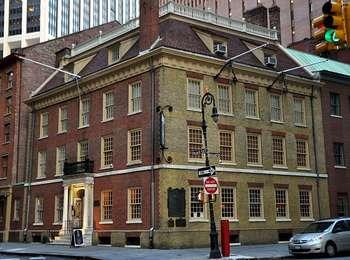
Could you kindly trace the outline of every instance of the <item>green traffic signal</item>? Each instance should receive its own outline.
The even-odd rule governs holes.
[[[336,30],[332,29],[327,29],[325,33],[325,40],[330,43],[336,43],[334,44],[340,43],[341,39],[337,36]]]

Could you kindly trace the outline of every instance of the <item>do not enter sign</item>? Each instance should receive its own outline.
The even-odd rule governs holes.
[[[205,194],[219,194],[218,180],[217,177],[207,177],[203,179],[204,190]]]

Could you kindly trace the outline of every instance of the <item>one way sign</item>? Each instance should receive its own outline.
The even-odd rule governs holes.
[[[206,177],[215,175],[216,173],[215,166],[206,166],[208,167],[200,168],[198,170],[198,177],[203,178],[201,177]]]

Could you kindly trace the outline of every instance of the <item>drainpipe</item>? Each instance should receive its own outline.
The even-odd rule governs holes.
[[[321,218],[320,198],[320,180],[319,173],[317,156],[316,141],[315,128],[314,109],[314,105],[313,101],[315,97],[314,96],[314,91],[315,87],[316,86],[312,85],[312,92],[310,97],[311,107],[312,127],[313,148],[313,150],[315,163],[316,179],[317,200],[318,210],[318,215],[320,220]]]
[[[150,210],[151,218],[149,240],[150,240],[150,248],[154,248],[154,240],[155,218],[155,172],[154,168],[155,162],[155,139],[156,141],[155,132],[155,71],[153,62],[153,58],[151,55],[150,60],[150,65],[151,87],[151,133],[152,151],[152,155],[151,176],[151,206]]]

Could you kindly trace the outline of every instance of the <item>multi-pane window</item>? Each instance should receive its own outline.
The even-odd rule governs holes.
[[[66,106],[64,106],[59,108],[59,116],[58,129],[58,133],[62,133],[67,132],[68,128],[68,111]]]
[[[4,125],[4,143],[9,143],[10,141],[10,123],[8,123]]]
[[[66,157],[66,150],[65,146],[61,146],[56,148],[56,175],[63,175],[64,164]]]
[[[38,167],[37,178],[44,178],[46,175],[46,167],[47,155],[46,151],[41,151],[39,152],[38,153]]]
[[[14,74],[13,72],[9,72],[8,74],[7,72],[7,88],[9,89],[13,87],[14,83]]]
[[[109,167],[112,165],[113,161],[113,137],[109,136],[110,137],[103,137],[101,141],[102,147],[101,164],[101,168]]]
[[[247,133],[247,163],[250,164],[255,164],[260,165],[262,160],[261,159],[261,138],[260,134]]]
[[[202,136],[202,130],[199,128],[189,127],[188,130],[188,158],[191,159],[200,159],[200,161],[203,157],[202,150],[203,145]]]
[[[202,91],[201,82],[200,80],[188,79],[187,84],[187,103],[188,109],[190,109],[199,110],[201,107],[201,95]]]
[[[113,92],[108,92],[103,94],[103,121],[105,121],[113,119],[114,115],[114,96]]]
[[[1,158],[1,162],[2,174],[1,172],[0,178],[7,178],[8,172],[8,156],[4,156]]]
[[[341,108],[340,95],[336,93],[330,93],[330,103],[331,115],[341,116]]]
[[[226,85],[218,85],[218,104],[219,112],[225,114],[230,114],[231,112],[231,98],[230,87]]]
[[[249,191],[249,218],[263,218],[264,216],[263,212],[263,208],[262,189],[260,188],[249,188],[248,193]]]
[[[138,82],[131,84],[129,87],[129,114],[140,112],[141,112],[141,83],[139,82]]]
[[[11,114],[12,110],[12,97],[10,96],[6,98],[6,114]]]
[[[222,218],[229,218],[234,219],[236,218],[235,205],[235,189],[233,188],[227,187],[223,187],[221,190],[221,200],[222,206],[221,204],[222,214]]]
[[[14,201],[14,205],[13,220],[15,221],[19,221],[20,215],[21,206],[20,204],[20,200],[16,199]]]
[[[129,146],[128,155],[129,162],[140,162],[141,160],[141,143],[142,133],[140,129],[136,130],[133,130],[129,131],[128,136],[128,140]]]
[[[310,167],[309,166],[309,158],[307,141],[303,139],[297,139],[296,141],[297,159],[297,167],[304,168]]]
[[[83,140],[79,142],[78,143],[78,155],[77,157],[78,161],[86,161],[84,160],[88,159],[89,149],[88,144],[88,140]]]
[[[204,211],[204,206],[202,202],[198,200],[198,194],[204,189],[201,187],[191,187],[190,190],[190,218],[193,219],[203,219],[206,217]]]
[[[276,121],[280,122],[283,120],[282,117],[282,99],[281,95],[273,94],[271,94],[270,97],[270,105],[271,121]]]
[[[245,91],[245,102],[246,116],[249,117],[257,118],[259,116],[258,113],[258,92],[257,90],[247,89]]]
[[[334,150],[334,154],[335,164],[337,166],[345,166],[344,149],[344,144],[342,143],[334,143],[333,146]]]
[[[89,125],[89,120],[90,104],[90,100],[88,99],[84,99],[80,101],[80,117],[79,115],[80,121],[80,127],[90,126]]]
[[[342,194],[338,194],[337,197],[337,205],[336,203],[337,215],[339,217],[344,217],[349,215],[349,205],[348,194],[346,193]]]
[[[43,222],[43,210],[44,212],[43,198],[41,197],[36,197],[35,200],[35,223],[38,224],[42,224]]]
[[[305,125],[305,100],[302,98],[294,97],[293,113],[294,117],[294,123],[298,125]]]
[[[300,214],[301,218],[310,218],[312,217],[311,196],[311,191],[309,190],[300,190],[299,193],[300,210]]]
[[[120,52],[119,44],[116,44],[112,45],[109,49],[110,64],[111,63],[113,63],[119,60],[119,50]]]
[[[101,195],[102,206],[101,207],[101,221],[112,221],[112,191],[103,191]]]
[[[55,204],[54,221],[56,223],[62,223],[63,217],[63,196],[59,195],[55,195]]]
[[[234,162],[234,151],[233,132],[231,131],[220,131],[219,136],[220,134],[220,161],[223,162]]]
[[[131,221],[141,221],[142,201],[142,193],[141,188],[129,188],[128,191],[128,220]]]
[[[46,111],[45,113],[41,113],[40,118],[40,138],[47,137],[48,135],[48,114]]]
[[[288,193],[287,189],[275,189],[275,194],[276,212],[276,218],[287,218],[289,217],[288,202]]]
[[[273,164],[275,166],[284,166],[286,165],[285,146],[285,141],[284,137],[277,136],[273,136],[272,139],[272,146]]]

